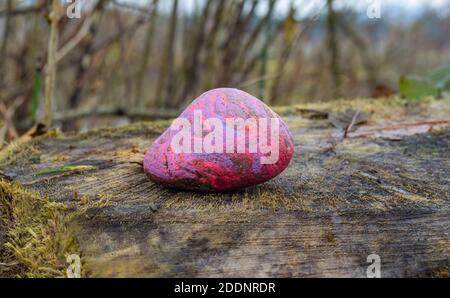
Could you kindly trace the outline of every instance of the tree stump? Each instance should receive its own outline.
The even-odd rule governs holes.
[[[142,169],[143,155],[151,143],[171,122],[140,123],[118,129],[102,129],[82,134],[43,136],[5,149],[2,154],[2,170],[4,179],[18,181],[23,188],[47,197],[52,201],[63,203],[70,211],[79,213],[71,223],[79,248],[85,275],[98,277],[123,276],[171,277],[365,277],[369,265],[367,257],[374,253],[381,258],[381,277],[448,276],[450,269],[450,183],[450,105],[448,101],[434,100],[412,105],[396,98],[375,100],[363,99],[293,106],[275,109],[285,120],[295,137],[295,154],[288,169],[276,178],[262,185],[230,193],[206,194],[165,189],[149,181]],[[367,122],[346,133],[331,126],[326,116],[329,111],[345,111],[348,107],[372,114]],[[7,227],[3,227],[0,240],[6,242]]]

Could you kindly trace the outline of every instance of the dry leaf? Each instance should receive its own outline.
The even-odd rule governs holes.
[[[339,129],[344,130],[353,131],[356,125],[359,125],[367,122],[369,118],[370,114],[366,112],[356,110],[348,109],[344,112],[330,112],[328,115],[328,121],[334,126]]]

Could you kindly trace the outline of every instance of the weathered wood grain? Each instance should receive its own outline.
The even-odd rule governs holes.
[[[10,160],[3,170],[4,174],[20,182],[24,187],[36,190],[75,209],[85,204],[86,212],[76,220],[76,234],[82,250],[83,265],[91,276],[264,277],[343,276],[365,277],[368,255],[374,253],[381,257],[382,277],[429,276],[450,267],[450,178],[450,131],[448,125],[450,107],[447,102],[429,104],[418,113],[414,108],[391,107],[398,112],[390,118],[376,110],[371,120],[361,131],[376,130],[377,135],[358,137],[358,129],[345,139],[323,119],[303,119],[294,108],[282,113],[295,136],[296,152],[290,167],[278,177],[262,185],[232,193],[218,194],[204,194],[164,189],[148,180],[140,166],[144,152],[165,125],[142,124],[118,130],[102,130],[86,134],[37,139],[25,150],[15,152],[18,160]],[[40,175],[34,173],[68,164],[93,165],[96,171]],[[384,136],[380,126],[398,125],[402,126],[427,120],[440,122],[426,129],[391,130]],[[361,108],[371,112],[372,106],[365,103]],[[99,201],[103,204],[90,204]]]

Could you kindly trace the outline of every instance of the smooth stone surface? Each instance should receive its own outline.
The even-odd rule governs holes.
[[[176,153],[171,140],[181,131],[181,126],[176,129],[172,126],[154,141],[145,155],[143,164],[145,171],[151,180],[168,187],[186,190],[215,191],[224,191],[246,187],[266,182],[281,173],[288,165],[294,153],[294,144],[292,135],[287,126],[277,114],[261,101],[247,93],[237,89],[221,88],[206,92],[192,102],[177,119],[187,119],[194,128],[194,115],[200,111],[202,115],[200,122],[204,125],[206,119],[218,118],[223,126],[223,153],[205,153],[204,149],[199,153]],[[270,124],[272,118],[278,119],[279,127],[279,133],[278,140],[279,152],[277,161],[271,164],[263,164],[261,157],[271,155],[265,151],[261,152],[258,140],[257,150],[249,150],[248,128],[245,140],[247,150],[243,153],[237,153],[238,142],[234,141],[234,150],[226,150],[227,138],[226,131],[230,131],[230,126],[225,125],[230,118],[255,119],[265,118]],[[209,130],[203,126],[203,142],[205,142],[205,136],[215,130],[215,126],[209,126]],[[266,125],[268,132],[266,139],[270,144],[272,126]],[[192,129],[190,148],[194,148],[195,138]],[[233,130],[236,134],[236,126],[231,126]],[[257,130],[259,139],[261,130]],[[179,144],[185,144],[183,139]],[[259,129],[263,125],[257,125]],[[217,144],[213,140],[211,144]]]

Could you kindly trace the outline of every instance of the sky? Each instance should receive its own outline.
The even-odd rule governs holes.
[[[421,12],[425,8],[429,8],[438,9],[444,13],[449,13],[450,9],[450,0],[352,0],[336,0],[336,7],[348,6],[360,11],[365,12],[370,4],[377,1],[380,5],[381,15],[385,10],[391,14],[402,14],[413,15]],[[298,7],[300,17],[303,12],[306,16],[309,12],[314,14],[317,13],[324,4],[325,0],[318,0],[314,1],[308,0],[279,0],[277,6],[277,13],[284,14],[288,11],[292,1],[296,7]],[[204,0],[182,0],[180,4],[181,9],[187,11],[192,11],[195,7],[195,2],[200,3]],[[148,6],[149,0],[118,0],[122,2],[133,2]],[[161,1],[167,10],[169,9],[172,1]],[[261,7],[261,12],[265,11],[263,7]]]

